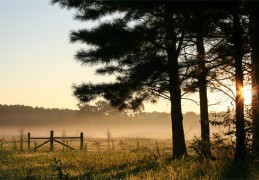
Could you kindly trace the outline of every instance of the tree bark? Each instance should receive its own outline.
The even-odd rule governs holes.
[[[177,60],[171,53],[168,53],[169,66],[170,70],[170,91],[171,111],[172,130],[172,134],[173,154],[173,158],[178,158],[187,155],[187,151],[186,149],[184,133],[183,124],[183,119],[181,105],[181,92],[179,83],[178,70],[179,72]]]
[[[186,149],[184,133],[183,124],[183,119],[181,105],[181,93],[179,81],[179,77],[177,72],[179,72],[179,69],[177,60],[171,52],[168,52],[168,56],[170,72],[169,74],[170,82],[170,92],[171,112],[172,132],[173,155],[173,158],[178,158],[187,155],[187,151]]]
[[[250,18],[249,16],[250,30],[251,47],[252,51],[251,53],[252,67],[252,103],[253,123],[253,151],[258,158],[259,154],[259,98],[259,48],[259,19],[258,21],[259,14],[258,10],[259,6],[259,3],[254,1],[255,2],[249,2],[249,7]]]
[[[240,23],[240,16],[239,7],[236,3],[235,5],[236,5],[233,11],[233,29],[234,49],[234,54],[235,68],[236,74],[235,72],[236,88],[236,145],[235,160],[241,161],[245,160],[246,156],[245,138],[244,121],[244,107],[243,86],[243,72],[242,59],[243,55],[242,44],[242,31]]]
[[[207,78],[206,80],[207,75],[206,66],[205,55],[205,51],[203,37],[203,30],[202,19],[200,13],[198,13],[200,12],[196,13],[196,41],[198,70],[198,82],[199,90],[200,110],[201,130],[201,137],[202,145],[201,149],[202,153],[205,157],[211,157],[210,144],[210,136],[209,119],[208,110],[207,89]]]
[[[181,106],[181,93],[179,75],[179,68],[178,59],[179,53],[177,52],[176,43],[177,45],[177,40],[176,36],[174,32],[174,20],[172,12],[170,9],[170,6],[165,5],[165,12],[166,46],[166,50],[168,58],[169,83],[169,88],[171,107],[171,111],[172,133],[173,156],[173,158],[180,158],[186,155],[187,155],[187,153],[184,134],[183,123],[183,118]]]

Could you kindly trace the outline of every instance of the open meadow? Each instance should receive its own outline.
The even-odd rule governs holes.
[[[192,148],[188,148],[189,154],[186,158],[175,160],[171,159],[172,150],[171,149],[171,140],[140,138],[127,138],[115,139],[108,143],[107,139],[93,139],[85,140],[83,150],[79,151],[79,141],[68,141],[64,143],[78,150],[71,150],[54,142],[54,151],[49,151],[49,143],[34,151],[32,146],[31,152],[29,152],[25,141],[21,151],[19,142],[6,144],[2,143],[0,151],[0,179],[92,179],[205,179],[242,178],[259,179],[259,166],[258,162],[253,164],[249,163],[245,165],[232,165],[233,153],[229,147],[213,148],[213,153],[216,158],[210,159],[199,157]]]
[[[70,179],[103,180],[108,179],[125,180],[171,180],[250,179],[259,180],[259,0],[227,0],[223,1],[187,0],[150,1],[102,0],[0,0],[0,20],[1,24],[0,43],[0,89],[0,180],[49,180],[53,179],[64,180]]]

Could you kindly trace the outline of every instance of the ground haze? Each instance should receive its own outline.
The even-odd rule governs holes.
[[[30,132],[32,136],[44,136],[49,135],[49,130],[54,130],[56,135],[61,135],[63,131],[72,136],[79,135],[80,132],[84,132],[86,137],[104,137],[108,129],[114,137],[137,137],[154,138],[171,139],[171,128],[170,113],[152,112],[153,113],[124,114],[112,108],[91,106],[80,110],[58,109],[33,108],[29,106],[15,105],[10,106],[4,105],[0,105],[0,136],[4,136],[8,135],[10,136],[18,134],[20,129],[23,129],[25,133]],[[200,136],[200,132],[199,115],[193,112],[187,112],[184,116],[185,135],[187,140],[193,139],[194,136]],[[211,132],[219,130],[216,127]]]

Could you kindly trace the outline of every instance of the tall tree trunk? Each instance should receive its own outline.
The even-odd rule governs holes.
[[[203,37],[203,30],[202,19],[199,11],[197,14],[196,12],[196,46],[197,50],[198,70],[199,74],[198,75],[199,96],[200,104],[200,110],[201,130],[201,135],[202,145],[201,149],[202,153],[205,157],[209,157],[211,156],[210,145],[210,136],[209,119],[208,110],[207,89],[207,82],[206,78],[207,76],[205,56],[205,51]]]
[[[233,29],[234,49],[235,70],[236,72],[235,76],[236,86],[236,145],[235,160],[245,160],[246,155],[245,140],[244,119],[244,107],[243,86],[243,72],[242,59],[243,55],[242,44],[242,31],[240,23],[240,12],[239,7],[236,3],[235,5],[236,5],[233,12]]]
[[[168,61],[169,80],[170,84],[169,91],[170,95],[171,109],[172,133],[173,156],[173,158],[180,158],[186,155],[187,155],[187,153],[184,134],[183,123],[183,118],[181,106],[181,93],[179,75],[179,69],[178,58],[179,54],[177,51],[176,45],[177,43],[176,39],[177,39],[175,34],[174,33],[174,29],[173,25],[175,25],[173,15],[171,10],[170,12],[170,6],[165,5],[165,25],[167,42],[166,45]]]
[[[255,2],[249,2],[249,7],[250,17],[249,21],[250,25],[250,34],[252,53],[251,52],[252,68],[252,89],[253,93],[252,98],[252,102],[253,122],[253,149],[257,158],[259,155],[259,98],[259,48],[259,19],[258,21],[259,14],[258,10],[259,6],[259,3],[254,1]]]
[[[185,142],[184,132],[183,125],[183,119],[181,105],[181,93],[179,81],[179,77],[177,72],[179,72],[178,67],[178,62],[176,62],[177,59],[175,58],[173,54],[169,52],[168,55],[169,64],[170,72],[170,91],[171,111],[172,131],[173,156],[174,158],[178,158],[186,155],[187,153]]]

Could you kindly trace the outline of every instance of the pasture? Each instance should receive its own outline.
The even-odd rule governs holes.
[[[75,141],[69,141],[65,142],[79,150],[74,150],[64,147],[57,143],[54,144],[54,150],[50,151],[47,144],[35,151],[29,152],[26,149],[26,142],[24,142],[23,150],[19,150],[19,142],[15,145],[12,143],[3,145],[0,150],[0,179],[91,179],[211,179],[234,178],[244,178],[259,179],[258,169],[259,167],[258,163],[238,166],[231,164],[233,156],[230,148],[223,148],[219,149],[215,147],[213,151],[215,158],[211,159],[201,158],[189,147],[189,156],[179,160],[171,160],[171,140],[165,140],[142,138],[114,138],[110,143],[104,138],[95,138],[84,140],[84,148],[80,152],[79,143]]]

